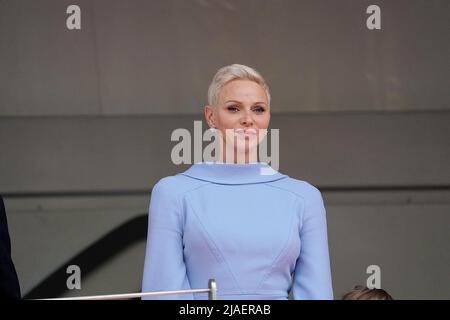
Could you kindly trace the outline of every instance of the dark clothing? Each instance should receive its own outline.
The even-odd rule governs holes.
[[[13,262],[11,258],[11,247],[9,234],[8,230],[7,219],[3,200],[0,195],[0,299],[21,299],[20,287],[17,275]]]

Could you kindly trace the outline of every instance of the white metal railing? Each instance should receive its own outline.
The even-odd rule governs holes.
[[[169,291],[149,292],[135,293],[119,294],[103,295],[85,296],[75,297],[61,298],[57,298],[37,299],[40,300],[122,300],[142,297],[155,296],[163,296],[184,294],[197,293],[208,293],[208,300],[217,300],[217,287],[216,283],[214,279],[209,279],[208,284],[208,289],[199,289],[185,290]]]

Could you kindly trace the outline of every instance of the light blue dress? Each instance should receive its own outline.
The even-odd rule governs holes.
[[[326,215],[321,194],[318,189],[307,182],[291,178],[272,169],[268,164],[260,162],[247,164],[197,163],[182,173],[161,179],[153,188],[150,202],[148,234],[142,288],[142,292],[200,289],[208,289],[208,278],[216,279],[218,299],[237,300],[267,300],[286,299],[292,289],[292,299],[333,299],[327,236]],[[208,299],[207,293],[192,293],[187,295],[159,296],[150,299]]]

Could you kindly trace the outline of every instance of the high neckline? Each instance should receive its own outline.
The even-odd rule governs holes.
[[[285,175],[280,173],[272,168],[271,166],[264,162],[256,162],[245,164],[241,164],[217,162],[200,162],[194,164],[187,170],[179,174],[191,177],[197,179],[222,184],[231,184],[235,185],[240,184],[244,184],[261,183],[279,180],[288,177]]]

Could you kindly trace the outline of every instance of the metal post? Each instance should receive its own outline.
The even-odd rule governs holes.
[[[216,279],[209,279],[208,283],[208,287],[210,291],[209,291],[208,295],[208,299],[211,300],[217,300],[217,286],[215,280]]]

